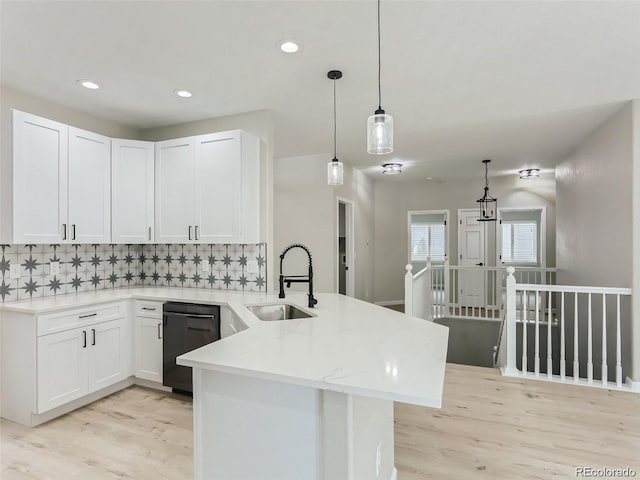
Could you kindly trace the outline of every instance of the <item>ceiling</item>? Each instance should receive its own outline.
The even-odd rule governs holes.
[[[640,2],[576,1],[447,2],[382,0],[382,105],[395,119],[395,152],[382,157],[366,154],[366,119],[377,107],[376,1],[206,1],[78,2],[1,0],[1,81],[20,90],[140,129],[263,109],[272,110],[275,121],[275,157],[332,152],[332,83],[325,77],[329,69],[341,69],[345,75],[337,82],[338,128],[338,158],[382,179],[378,165],[387,161],[401,161],[406,173],[388,181],[432,178],[442,180],[482,175],[482,158],[492,158],[492,174],[502,174],[526,167],[550,168],[628,100],[640,97]],[[288,56],[277,45],[285,38],[300,43],[300,52]],[[100,91],[88,91],[75,84],[82,77],[102,83]],[[171,93],[179,87],[194,92],[192,99],[180,99]]]

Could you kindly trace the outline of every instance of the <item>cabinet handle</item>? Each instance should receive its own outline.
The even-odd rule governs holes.
[[[97,316],[97,312],[96,314],[95,312],[90,314],[84,315],[80,315],[79,318],[81,319],[90,317]]]
[[[92,331],[92,346],[95,346],[96,344],[96,331],[95,329],[91,329]]]
[[[74,224],[72,224],[72,240],[76,240],[76,225]]]
[[[87,346],[87,336],[86,331],[83,330],[83,348],[86,348]]]
[[[158,339],[162,339],[161,332],[161,323],[158,323],[157,325],[157,329]]]
[[[192,240],[192,235],[191,233],[192,227],[190,224],[188,227],[188,239],[191,240]]]
[[[65,223],[61,225],[63,225],[63,240],[67,240],[67,224]]]
[[[155,306],[154,308],[145,307],[142,307],[142,311],[143,310],[155,311],[156,310]]]
[[[195,229],[195,240],[199,240],[198,231],[198,227],[196,224],[194,231]]]
[[[148,230],[148,238],[150,242],[152,239],[152,229],[149,225]]]

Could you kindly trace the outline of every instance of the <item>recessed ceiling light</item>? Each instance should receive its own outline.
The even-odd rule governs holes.
[[[100,85],[90,80],[81,79],[76,82],[79,84],[83,87],[89,89],[96,90],[100,88]]]
[[[184,90],[180,90],[178,89],[173,92],[178,96],[182,98],[188,98],[192,97],[192,93],[188,91]]]
[[[298,51],[299,47],[295,42],[291,41],[284,41],[280,44],[280,48],[283,52],[288,53],[294,53]]]
[[[426,180],[431,180],[434,178],[432,177],[427,177]]]

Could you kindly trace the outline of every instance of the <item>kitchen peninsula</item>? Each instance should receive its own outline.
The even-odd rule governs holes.
[[[393,401],[439,408],[441,403],[448,333],[447,328],[339,294],[317,294],[319,304],[313,309],[306,308],[306,294],[288,293],[284,300],[271,293],[211,291],[201,289],[140,287],[107,290],[8,303],[0,306],[2,317],[2,417],[27,425],[36,425],[139,381],[131,366],[136,344],[130,328],[139,308],[167,301],[221,305],[223,339],[178,357],[178,363],[194,368],[194,415],[195,477],[199,479],[322,480],[376,478],[395,479],[393,435]],[[76,350],[51,350],[88,353],[98,335],[97,346],[101,346],[101,327],[113,325],[114,338],[119,365],[101,361],[94,376],[89,369],[89,387],[82,389],[69,381],[88,374],[80,368],[78,377],[65,377],[65,382],[53,382],[45,373],[52,371],[42,354],[50,350],[49,338],[60,338],[59,346],[78,344]],[[276,304],[285,302],[312,316],[288,320],[262,321],[247,306],[259,304]],[[69,355],[69,365],[80,365]]]

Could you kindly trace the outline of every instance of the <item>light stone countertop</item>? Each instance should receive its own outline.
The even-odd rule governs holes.
[[[318,304],[312,310],[306,307],[306,293],[288,292],[285,300],[278,299],[275,293],[243,292],[172,287],[132,287],[13,302],[0,305],[0,311],[13,311],[37,315],[67,309],[120,300],[178,301],[216,304],[229,307],[248,328],[238,333],[180,356],[177,362],[183,365],[352,394],[434,407],[441,407],[448,336],[448,328],[421,319],[409,318],[398,312],[338,294],[317,294]],[[278,303],[282,301],[293,304],[313,314],[312,318],[262,322],[244,306],[261,303]]]

